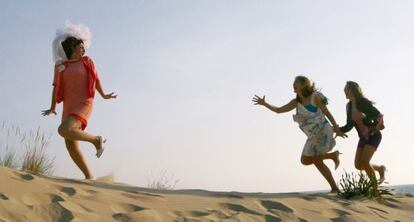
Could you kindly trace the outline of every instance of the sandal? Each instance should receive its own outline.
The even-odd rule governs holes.
[[[104,143],[106,143],[106,139],[101,136],[99,136],[100,148],[98,148],[96,154],[97,158],[100,158],[103,153],[104,149],[105,151]]]

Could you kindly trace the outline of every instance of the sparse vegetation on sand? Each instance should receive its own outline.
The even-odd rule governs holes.
[[[157,175],[153,175],[155,174],[151,171],[151,174],[149,180],[148,178],[147,187],[149,188],[159,190],[174,190],[177,184],[180,180],[175,178],[175,176],[171,174],[169,176],[167,170],[161,170]]]
[[[342,177],[339,181],[339,187],[340,189],[338,194],[342,197],[348,199],[355,197],[381,197],[385,195],[393,195],[390,189],[382,187],[379,187],[376,195],[373,189],[373,183],[370,179],[366,174],[362,172],[357,173],[349,173],[345,171]]]
[[[7,125],[6,122],[3,122],[0,129],[0,166],[2,166],[45,175],[52,175],[54,171],[54,162],[55,158],[47,156],[46,150],[50,142],[51,134],[48,135],[39,128],[35,131],[31,130],[28,132],[24,132],[18,127],[14,125]]]

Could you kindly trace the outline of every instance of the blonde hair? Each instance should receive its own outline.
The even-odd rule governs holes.
[[[365,97],[359,84],[353,81],[347,81],[345,86],[345,90],[348,91],[354,96],[357,107],[359,109],[363,106],[369,104],[367,105],[371,105],[374,103]]]
[[[302,94],[304,97],[308,97],[313,94],[312,93],[316,91],[315,88],[315,84],[310,81],[310,79],[304,76],[298,76],[295,78],[295,82],[297,82],[301,84],[303,86],[302,90]]]

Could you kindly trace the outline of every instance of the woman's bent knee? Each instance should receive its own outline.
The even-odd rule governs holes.
[[[366,162],[362,163],[362,166],[363,170],[366,170],[364,171],[368,170],[373,169],[370,164],[369,162]]]
[[[313,162],[312,158],[303,156],[301,158],[301,163],[306,166],[313,164]]]
[[[65,126],[60,125],[58,128],[58,130],[57,130],[59,135],[63,137],[64,137],[66,130],[64,127]]]
[[[58,128],[58,132],[60,136],[65,137],[67,134],[71,129],[66,126],[67,125],[61,124]]]

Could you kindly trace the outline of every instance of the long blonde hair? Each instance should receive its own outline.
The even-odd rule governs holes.
[[[355,103],[357,107],[357,108],[359,111],[361,107],[367,105],[373,105],[373,102],[368,99],[365,97],[359,84],[353,81],[347,81],[346,85],[345,86],[345,90],[351,92],[355,99]]]
[[[302,95],[305,97],[308,97],[313,94],[312,93],[316,91],[315,88],[315,84],[310,81],[310,79],[304,76],[296,76],[294,81],[300,83],[303,87],[301,91],[302,91]]]

